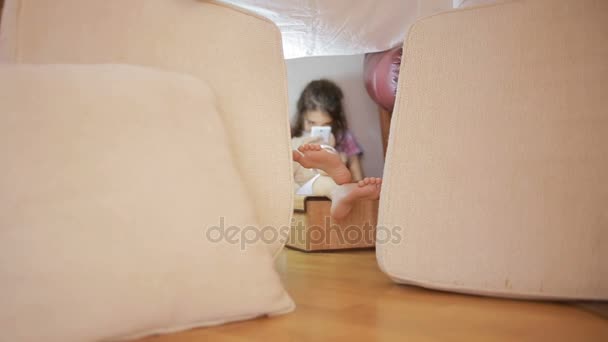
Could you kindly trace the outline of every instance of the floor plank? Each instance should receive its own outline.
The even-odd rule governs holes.
[[[378,268],[373,251],[307,254],[286,249],[277,260],[277,266],[286,287],[298,306],[295,312],[279,317],[260,319],[141,340],[147,342],[187,342],[211,340],[216,341],[317,341],[321,340],[346,341],[399,341],[403,340],[426,341],[536,341],[540,340],[563,341],[608,341],[608,320],[578,306],[566,304],[496,299],[439,292],[394,284]]]

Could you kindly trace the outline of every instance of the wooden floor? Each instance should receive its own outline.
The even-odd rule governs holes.
[[[378,268],[373,251],[308,254],[286,249],[278,259],[278,268],[282,275],[285,286],[297,304],[297,311],[280,317],[266,318],[177,334],[146,339],[145,342],[241,341],[476,341],[608,341],[608,320],[590,311],[573,305],[495,299],[438,292],[393,284]]]

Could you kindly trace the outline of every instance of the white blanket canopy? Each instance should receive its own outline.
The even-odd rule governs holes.
[[[387,50],[400,44],[411,25],[417,18],[461,6],[464,0],[279,0],[223,0],[223,1],[254,12],[275,22],[282,32],[283,38],[285,58],[332,55],[350,55]]]

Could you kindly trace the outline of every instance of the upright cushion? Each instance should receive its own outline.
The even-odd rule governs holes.
[[[608,59],[608,2],[601,0],[568,1],[564,0],[522,0],[499,5],[455,11],[423,19],[413,27],[405,43],[396,109],[394,114],[381,199],[379,225],[387,228],[402,227],[401,237],[377,246],[378,260],[383,270],[398,282],[440,289],[489,295],[565,299],[608,299]]]
[[[239,170],[256,205],[256,212],[260,225],[285,230],[267,239],[274,254],[282,247],[290,223],[292,203],[292,183],[285,65],[283,58],[280,32],[273,23],[262,18],[213,1],[185,0],[7,0],[0,33],[0,61],[11,63],[114,63],[142,65],[191,74],[208,82],[217,97],[219,110],[226,127],[227,140],[234,152]]]
[[[0,66],[0,246],[0,328],[2,341],[68,342],[96,341],[167,332],[286,312],[293,308],[293,303],[283,289],[265,245],[250,243],[242,246],[238,240],[246,226],[257,225],[252,201],[233,162],[213,94],[205,83],[192,77],[125,66]],[[239,227],[234,234],[227,232],[230,226]]]

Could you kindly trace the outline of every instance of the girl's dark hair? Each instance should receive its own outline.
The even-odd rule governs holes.
[[[302,92],[297,104],[297,113],[295,125],[292,129],[292,137],[300,137],[304,129],[305,112],[318,110],[327,113],[332,119],[332,132],[336,139],[336,145],[339,145],[347,128],[347,123],[342,102],[344,96],[342,90],[332,81],[325,79],[311,81]]]

